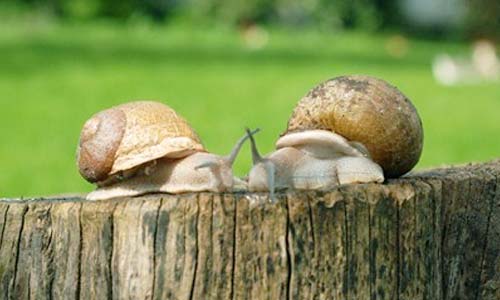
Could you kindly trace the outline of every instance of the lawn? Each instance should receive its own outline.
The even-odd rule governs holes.
[[[337,33],[324,33],[307,30],[286,30],[274,29],[269,32],[269,43],[260,50],[247,49],[237,31],[224,28],[196,28],[185,26],[154,27],[143,25],[121,25],[102,23],[75,25],[39,22],[35,23],[0,23],[0,197],[44,195],[88,191],[93,188],[79,176],[75,164],[75,151],[81,126],[95,112],[126,101],[137,99],[155,99],[167,103],[188,119],[202,138],[207,149],[224,155],[243,133],[246,126],[263,128],[257,140],[263,153],[273,150],[273,142],[282,131],[295,104],[308,90],[321,81],[340,75],[358,73],[381,77],[397,86],[413,101],[422,118],[425,131],[425,147],[418,168],[473,161],[484,161],[500,156],[500,85],[488,84],[448,87],[438,85],[433,79],[430,66],[435,54],[445,51],[453,54],[466,55],[470,49],[467,44],[409,39],[407,56],[396,58],[388,54],[385,45],[391,38],[391,34]],[[244,175],[250,167],[250,155],[246,146],[235,166],[237,175]]]

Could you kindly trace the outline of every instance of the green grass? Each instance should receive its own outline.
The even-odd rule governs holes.
[[[399,87],[414,103],[422,118],[425,131],[425,145],[419,168],[446,164],[488,160],[500,156],[500,86],[493,84],[447,87],[439,86],[432,77],[430,63],[435,54],[444,51],[456,54],[466,54],[470,50],[466,44],[410,40],[408,56],[399,59],[388,56],[384,44],[391,36],[356,33],[320,33],[311,31],[271,30],[269,44],[257,52],[245,48],[238,32],[222,28],[208,29],[173,26],[162,28],[134,25],[121,26],[109,24],[77,25],[41,23],[0,26],[0,197],[41,195],[89,191],[92,187],[79,176],[75,164],[75,150],[82,123],[95,112],[126,101],[137,99],[156,99],[169,104],[188,120],[201,136],[208,151],[225,154],[243,133],[246,126],[263,128],[257,140],[263,153],[273,150],[273,142],[282,131],[295,104],[307,91],[319,82],[338,75],[360,73],[381,77]],[[250,155],[246,146],[235,166],[238,175],[246,174],[250,165]]]

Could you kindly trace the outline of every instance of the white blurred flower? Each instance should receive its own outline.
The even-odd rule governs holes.
[[[481,40],[473,44],[473,51],[470,58],[465,58],[453,57],[447,54],[440,54],[436,56],[432,64],[433,75],[437,81],[444,85],[454,85],[464,83],[475,83],[487,81],[497,81],[500,77],[500,62],[496,54],[494,45],[490,41]]]

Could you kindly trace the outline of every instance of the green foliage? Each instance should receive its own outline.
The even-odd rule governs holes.
[[[363,29],[369,31],[374,31],[390,27],[429,34],[433,32],[444,34],[468,34],[474,36],[498,37],[500,33],[500,6],[497,0],[462,0],[468,2],[469,12],[466,22],[458,26],[438,28],[410,27],[403,18],[400,5],[407,0],[3,0],[9,3],[16,3],[28,9],[45,11],[66,19],[72,19],[111,18],[123,21],[138,17],[145,17],[158,22],[164,22],[174,18],[188,18],[199,23],[221,23],[233,26],[246,26],[254,23],[279,25],[299,27],[307,26],[320,28],[333,31],[346,28]]]
[[[374,1],[367,0],[349,1],[328,1],[322,0],[318,6],[317,9],[320,14],[318,19],[320,23],[329,15],[335,15],[340,22],[340,27],[349,28],[362,28],[370,30],[375,30],[380,28],[382,24],[380,21],[381,13],[375,5]]]
[[[381,9],[394,9],[396,7],[385,4],[382,6],[377,5],[376,1],[368,0],[346,1],[312,0],[276,0],[272,1],[262,0],[255,0],[251,1],[241,0],[191,0],[187,6],[189,10],[193,10],[195,16],[203,18],[212,18],[230,24],[267,23],[273,23],[296,26],[313,25],[319,25],[324,28],[329,29],[352,28],[365,28],[371,30],[379,29],[383,25],[389,25],[382,22],[382,18],[387,12],[382,12]],[[390,0],[383,3],[390,3],[395,2],[394,0]],[[392,14],[397,12],[394,10]]]
[[[244,0],[215,0],[213,1],[206,1],[205,7],[207,16],[228,24],[239,25],[249,22],[266,21],[267,17],[266,14],[272,10],[271,1],[261,0],[248,1]],[[190,9],[195,9],[202,0],[196,0],[190,5]]]
[[[99,15],[103,8],[103,2],[99,0],[73,0],[69,1],[61,0],[56,0],[54,3],[56,12],[60,15],[67,18],[82,19],[88,19],[93,18]]]
[[[467,19],[465,27],[469,35],[477,37],[484,37],[495,38],[496,40],[500,40],[500,2],[497,0],[468,0],[469,8],[470,12]]]

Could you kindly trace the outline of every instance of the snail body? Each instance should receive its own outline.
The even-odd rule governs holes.
[[[284,189],[289,188],[301,190],[318,190],[327,189],[342,184],[372,182],[384,182],[383,170],[361,151],[348,143],[340,136],[324,130],[310,130],[283,137],[290,140],[284,146],[281,139],[277,141],[278,149],[262,159],[258,153],[253,136],[250,137],[253,155],[254,165],[249,174],[248,186],[251,191],[269,191],[273,194],[275,189]],[[306,141],[310,144],[301,144]]]
[[[155,192],[177,193],[205,191],[221,192],[232,189],[235,181],[232,171],[232,165],[242,145],[248,137],[244,136],[238,141],[229,155],[221,156],[207,152],[196,133],[185,120],[166,104],[150,101],[137,101],[120,105],[98,113],[85,123],[83,127],[77,152],[77,161],[80,173],[86,180],[97,185],[98,189],[86,195],[88,200],[97,200],[127,196],[133,196]]]
[[[249,174],[249,189],[255,191],[273,190],[277,188],[312,189],[327,189],[340,184],[374,182],[383,182],[385,177],[398,177],[408,172],[417,163],[422,151],[423,133],[421,121],[416,110],[409,100],[398,90],[384,81],[372,77],[355,75],[339,77],[321,83],[300,100],[289,119],[287,129],[276,144],[277,150],[264,158],[260,157],[255,145],[255,141],[251,137],[254,166]]]
[[[220,192],[230,190],[233,186],[234,181],[232,171],[229,164],[219,156],[214,154],[203,152],[198,152],[183,158],[174,160],[167,158],[161,158],[156,160],[155,164],[148,166],[149,170],[110,185],[100,187],[87,195],[87,199],[92,200],[97,200],[127,196],[135,196],[148,193],[163,192],[173,194],[178,194],[188,192],[199,192],[203,191]],[[213,169],[205,168],[196,168],[208,162],[214,165]]]

